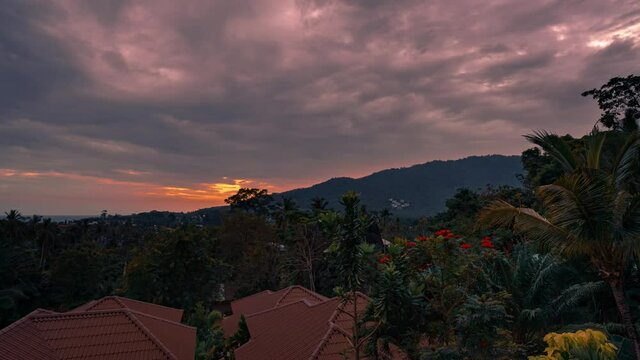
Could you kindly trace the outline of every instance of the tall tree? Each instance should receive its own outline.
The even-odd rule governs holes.
[[[630,132],[634,131],[638,129],[638,120],[640,120],[640,77],[632,74],[626,77],[614,77],[598,89],[594,89],[583,92],[581,96],[591,96],[597,101],[602,113],[598,121],[608,128]]]
[[[361,334],[363,330],[361,322],[364,309],[358,292],[362,287],[367,271],[367,256],[373,253],[374,248],[366,242],[367,229],[371,223],[371,219],[364,211],[360,203],[359,196],[353,192],[347,192],[341,199],[341,204],[344,212],[337,222],[334,235],[335,239],[331,249],[336,256],[338,267],[342,274],[344,288],[337,290],[342,299],[341,308],[344,314],[353,320],[352,332],[350,341],[355,360],[361,360],[363,346],[376,331],[371,331],[366,335]]]
[[[233,210],[238,210],[255,213],[261,215],[267,215],[270,210],[271,204],[273,202],[273,198],[266,189],[248,188],[240,188],[237,193],[224,200],[231,208]]]
[[[565,174],[552,184],[538,187],[535,192],[541,202],[543,210],[541,214],[532,209],[516,207],[500,200],[489,205],[479,216],[479,223],[486,226],[510,227],[516,232],[536,240],[566,256],[582,256],[587,257],[602,279],[609,284],[628,336],[634,345],[636,358],[640,360],[640,345],[631,312],[624,293],[625,273],[631,259],[640,256],[640,194],[632,191],[629,181],[637,171],[636,160],[640,151],[640,135],[636,132],[630,134],[615,159],[601,159],[605,134],[594,132],[584,144],[584,152],[577,157],[567,143],[557,136],[544,132],[539,132],[526,137],[532,142],[541,147],[562,166]]]
[[[162,233],[151,239],[141,248],[127,265],[125,277],[125,291],[129,296],[145,301],[155,302],[176,307],[193,308],[198,301],[213,301],[220,291],[220,286],[226,279],[228,275],[228,266],[212,256],[211,239],[207,234],[194,227],[187,227],[170,232]]]
[[[6,219],[6,228],[8,235],[12,241],[16,242],[19,240],[22,229],[22,223],[23,215],[17,210],[13,209],[8,212],[5,212]]]

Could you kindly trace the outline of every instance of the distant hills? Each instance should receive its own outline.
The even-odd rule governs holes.
[[[395,214],[402,217],[415,217],[425,215],[431,215],[444,210],[446,201],[460,188],[481,189],[489,185],[496,186],[503,185],[520,186],[516,176],[524,172],[519,156],[490,155],[486,156],[473,156],[457,160],[441,161],[433,161],[409,167],[383,170],[364,177],[355,179],[346,177],[334,178],[307,188],[297,189],[277,194],[277,197],[291,197],[300,207],[308,207],[314,197],[322,197],[328,200],[331,207],[337,208],[340,197],[347,191],[355,191],[360,194],[364,204],[371,210],[389,209]]]
[[[331,208],[339,209],[339,199],[346,191],[354,191],[360,194],[363,203],[371,210],[390,209],[396,216],[409,218],[435,214],[444,210],[446,200],[452,197],[458,188],[483,189],[488,185],[497,186],[504,185],[521,186],[515,175],[524,173],[520,156],[488,155],[469,157],[457,160],[441,161],[433,161],[408,167],[383,170],[361,178],[352,178],[344,177],[336,178],[305,188],[291,190],[274,195],[277,200],[286,197],[292,198],[301,208],[308,208],[315,197],[323,197],[328,201]],[[130,220],[139,225],[172,226],[185,222],[214,225],[220,223],[226,207],[217,206],[184,213],[163,211],[153,211],[129,215],[110,215],[108,220],[123,221]],[[79,217],[64,217],[72,221]]]

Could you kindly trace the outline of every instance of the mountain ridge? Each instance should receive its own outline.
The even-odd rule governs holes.
[[[505,155],[494,154],[490,155],[471,156],[453,160],[435,160],[404,167],[383,169],[358,178],[344,177],[335,177],[308,187],[294,189],[273,194],[276,201],[286,197],[293,199],[300,208],[309,208],[313,197],[324,197],[329,203],[329,208],[340,209],[339,200],[346,191],[354,191],[360,194],[363,204],[370,210],[382,210],[386,208],[392,211],[396,216],[412,218],[434,215],[444,210],[446,200],[452,197],[459,188],[482,189],[488,185],[495,186],[506,185],[520,187],[516,175],[524,172],[519,155]],[[143,224],[175,225],[184,222],[215,225],[221,222],[226,206],[214,206],[187,212],[175,212],[155,210],[127,215],[108,215],[111,220],[130,220]],[[87,217],[92,220],[99,217]]]
[[[436,160],[404,167],[384,169],[359,178],[343,177],[336,177],[308,187],[295,189],[275,194],[275,198],[289,197],[302,207],[308,207],[313,197],[322,197],[329,201],[330,207],[337,207],[340,196],[347,191],[354,191],[360,193],[363,203],[372,210],[391,209],[396,215],[413,217],[434,214],[444,209],[445,203],[459,188],[479,189],[488,185],[497,186],[503,185],[516,186],[520,185],[516,175],[524,172],[519,155],[492,155],[472,156],[454,160]]]

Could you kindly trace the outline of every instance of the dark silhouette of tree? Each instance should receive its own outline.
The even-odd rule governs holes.
[[[22,225],[23,215],[17,210],[13,209],[8,212],[5,212],[6,219],[7,223],[7,232],[10,237],[14,242],[19,240],[20,234],[22,230]]]
[[[127,265],[124,281],[126,294],[134,298],[175,307],[192,308],[200,301],[212,301],[218,294],[221,285],[228,278],[229,272],[228,265],[213,257],[210,238],[193,227],[187,227],[156,236],[141,248]]]
[[[267,215],[270,210],[271,204],[273,201],[273,196],[268,193],[268,190],[264,189],[250,188],[241,188],[237,193],[224,200],[225,203],[229,205],[232,210],[238,210],[255,213],[261,215]]]
[[[375,333],[375,329],[364,334],[365,329],[362,323],[364,309],[358,307],[359,300],[357,292],[361,290],[368,273],[369,267],[368,256],[373,253],[374,247],[367,243],[367,232],[372,220],[365,212],[360,202],[359,196],[353,192],[347,192],[342,198],[340,203],[343,207],[343,213],[337,220],[337,225],[331,250],[337,260],[338,268],[342,272],[344,286],[337,291],[342,300],[343,309],[343,313],[353,320],[352,332],[350,340],[350,346],[355,360],[360,360],[363,354],[364,346],[371,336]]]
[[[632,74],[625,77],[614,77],[598,89],[594,89],[583,92],[581,96],[591,96],[597,101],[602,113],[598,121],[608,128],[628,132],[634,131],[638,129],[638,120],[640,120],[640,77]]]
[[[311,202],[311,208],[314,213],[319,213],[324,211],[327,210],[328,205],[328,201],[325,198],[321,197],[314,197]]]

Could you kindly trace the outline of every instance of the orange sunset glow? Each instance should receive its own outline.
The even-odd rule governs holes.
[[[94,193],[94,198],[108,198],[113,196],[126,204],[135,203],[142,209],[160,206],[177,211],[188,211],[197,208],[224,205],[224,199],[234,194],[242,187],[255,187],[264,188],[270,191],[280,191],[281,189],[265,182],[247,179],[221,179],[225,182],[177,185],[173,184],[159,184],[151,182],[134,180],[126,180],[78,174],[74,173],[21,171],[14,169],[0,169],[0,183],[4,191],[11,188],[12,184],[28,184],[37,192],[51,184],[60,184],[61,189],[69,187],[79,190],[89,190]],[[142,172],[128,170],[123,172],[129,175],[140,176]],[[132,212],[141,211],[132,207]],[[56,196],[50,201],[55,201]]]

